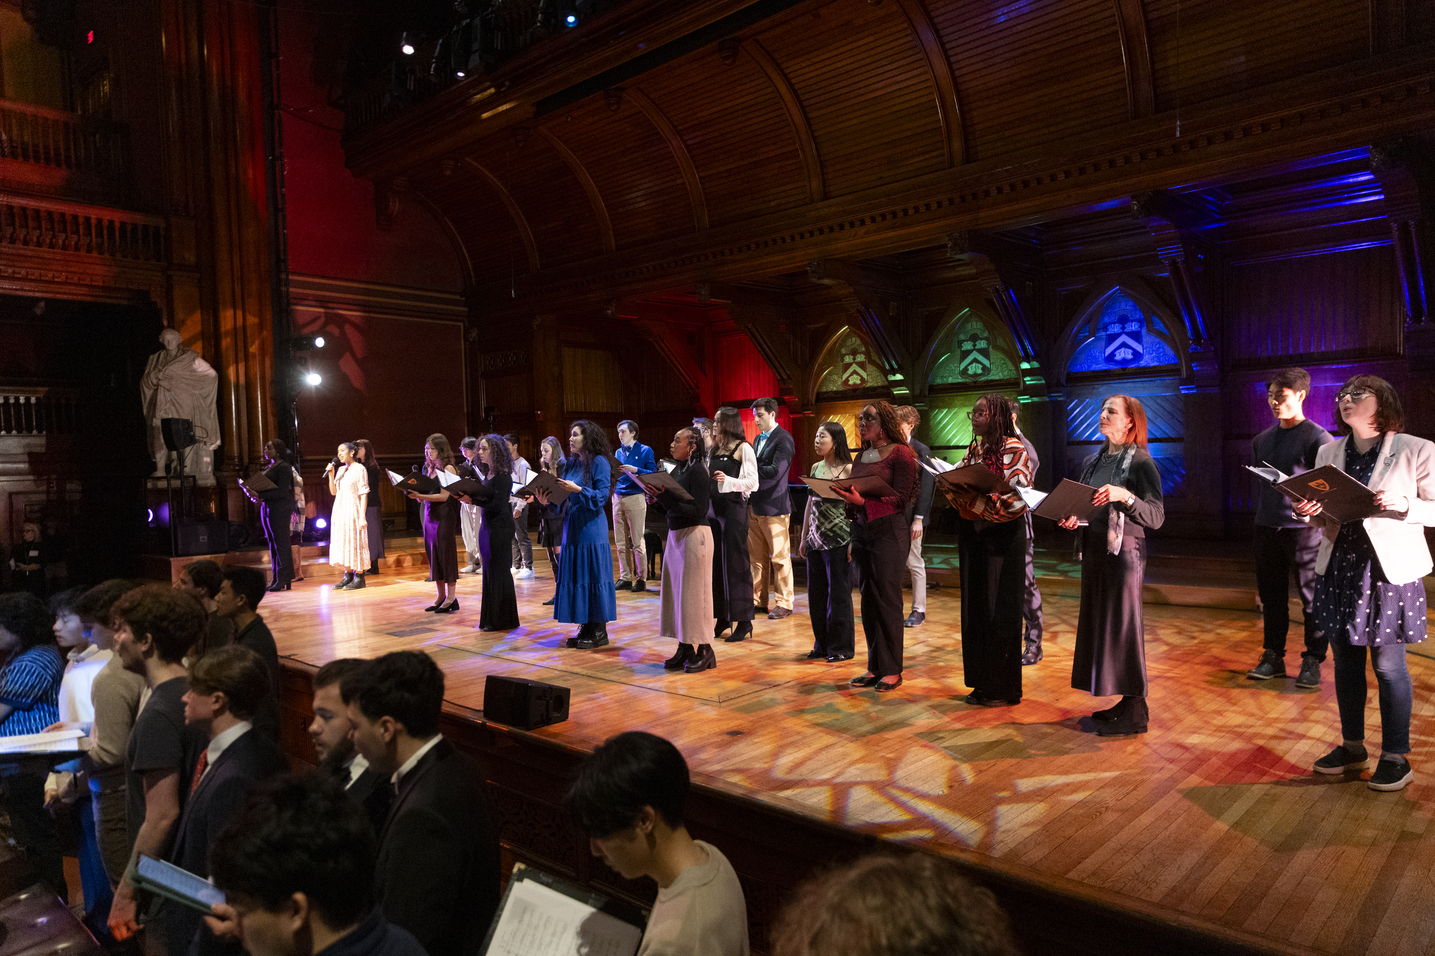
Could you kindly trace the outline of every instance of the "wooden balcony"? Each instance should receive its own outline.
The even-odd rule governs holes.
[[[165,262],[165,220],[159,217],[116,209],[4,193],[0,193],[0,254],[18,249],[64,253],[78,253],[86,256],[150,263]]]
[[[74,113],[0,99],[0,188],[113,202],[121,199],[125,181],[120,131]]]

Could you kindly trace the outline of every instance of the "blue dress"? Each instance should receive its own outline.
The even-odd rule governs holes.
[[[575,455],[566,460],[559,477],[582,486],[581,490],[568,496],[560,506],[549,505],[564,518],[560,571],[554,607],[554,617],[558,622],[575,624],[604,623],[617,619],[613,563],[605,506],[611,493],[611,473],[608,461],[601,458],[593,461],[591,478],[587,475],[581,458]]]

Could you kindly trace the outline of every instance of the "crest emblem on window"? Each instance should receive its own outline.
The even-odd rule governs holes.
[[[1114,315],[1104,318],[1103,325],[1105,340],[1104,358],[1107,364],[1113,367],[1129,367],[1139,365],[1144,355],[1144,346],[1143,342],[1144,324],[1139,313],[1122,310]]]
[[[841,381],[843,388],[850,390],[855,390],[867,387],[869,380],[867,357],[864,345],[856,344],[855,346],[844,351],[842,355],[843,371]]]
[[[959,375],[965,379],[984,379],[992,372],[992,362],[989,337],[985,329],[972,329],[965,332],[959,340]]]

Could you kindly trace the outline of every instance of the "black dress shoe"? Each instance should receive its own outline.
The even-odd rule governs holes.
[[[829,663],[833,663],[844,662],[852,659],[856,655],[853,653],[849,653],[845,654],[834,654],[826,657],[826,661]]]
[[[765,615],[769,613],[768,607],[764,605],[754,605],[754,615]]]
[[[640,579],[632,583],[631,590],[635,592],[640,592],[648,590],[645,580]]]
[[[1022,657],[1022,662],[1023,666],[1028,666],[1036,664],[1043,659],[1044,653],[1040,642],[1026,645]]]
[[[632,582],[630,582],[625,579],[621,579],[615,583],[615,591],[633,590],[634,586]]]
[[[551,598],[544,602],[543,601],[543,606],[553,606],[555,603],[555,598]]]
[[[730,635],[724,638],[724,642],[731,643],[740,642],[749,638],[752,634],[752,623],[749,621],[742,621],[737,624]]]
[[[814,649],[806,655],[804,659],[808,660],[829,659],[826,651]]]
[[[788,608],[778,607],[768,614],[768,619],[773,620],[779,620],[784,619],[792,615],[792,610]]]
[[[346,572],[339,584],[335,586],[334,590],[347,589],[354,579],[355,576],[353,572]]]
[[[449,603],[435,609],[435,614],[442,614],[453,613],[461,609],[458,599],[455,598]]]
[[[877,682],[874,686],[878,692],[887,692],[896,690],[903,682],[903,678],[898,674],[893,681],[885,679]]]
[[[580,649],[595,649],[609,644],[609,639],[605,629],[593,629],[587,637],[580,639],[575,646]]]
[[[1149,711],[1145,698],[1124,698],[1123,703],[1129,702],[1123,711],[1114,719],[1100,722],[1097,728],[1098,735],[1105,737],[1127,736],[1146,733],[1148,729]]]
[[[726,620],[718,620],[715,625],[714,634],[714,639],[721,637],[723,633],[731,628],[731,622]]]
[[[591,629],[591,625],[584,623],[573,636],[567,639],[565,643],[567,647],[574,648],[578,647],[582,641],[587,640]]]
[[[920,626],[925,622],[925,612],[913,610],[909,615],[904,622],[904,627],[910,628]]]
[[[1130,698],[1123,697],[1112,707],[1097,711],[1091,715],[1094,720],[1099,721],[1110,721],[1118,719],[1126,710],[1129,706],[1129,702]]]
[[[436,603],[425,608],[424,609],[425,612],[436,612],[441,606],[441,602],[436,602]]]
[[[989,707],[1010,706],[1020,703],[1021,698],[1010,698],[1006,699],[990,697],[978,691],[974,691],[962,699],[970,705]]]
[[[373,564],[367,569],[366,574],[379,574],[380,570],[377,564]]]
[[[882,678],[869,672],[851,679],[848,684],[857,687],[870,687],[876,685]]]
[[[716,668],[716,660],[712,645],[706,644],[697,646],[696,653],[685,664],[683,668],[686,673],[696,673],[706,670]]]
[[[679,643],[676,653],[664,662],[664,666],[666,670],[674,671],[682,669],[687,662],[692,659],[695,650],[693,645],[685,643]]]

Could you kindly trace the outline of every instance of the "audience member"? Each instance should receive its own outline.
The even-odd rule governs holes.
[[[53,621],[45,604],[29,591],[0,595],[0,737],[40,733],[58,721],[58,702],[65,663],[54,637]],[[34,861],[45,884],[68,900],[56,823],[44,807],[45,768],[26,761],[0,762],[0,790],[10,817],[14,838]]]
[[[204,735],[185,725],[183,697],[189,688],[183,658],[206,633],[206,610],[197,597],[188,592],[152,583],[127,592],[114,605],[115,651],[128,670],[143,675],[151,695],[137,716],[127,744],[126,769],[129,863],[117,886],[108,926],[117,939],[126,939],[139,929],[140,917],[133,871],[141,855],[165,859],[190,790],[190,782],[200,753],[206,746]]]
[[[211,930],[237,936],[250,956],[428,956],[411,933],[388,922],[373,899],[376,841],[359,810],[331,779],[312,775],[302,779],[282,778],[261,786],[216,840],[211,852],[213,881],[226,895],[227,903],[216,908],[218,916],[206,918]]]
[[[970,883],[955,862],[930,854],[914,853],[905,855],[879,854],[865,857],[815,877],[803,884],[779,916],[772,935],[771,956],[1019,956],[1008,918],[990,891]]]
[[[257,710],[254,720],[255,728],[272,740],[277,741],[279,736],[278,694],[280,677],[276,642],[257,609],[266,592],[263,574],[255,568],[237,566],[224,569],[223,581],[215,600],[215,613],[233,623],[234,643],[247,647],[259,657],[265,669],[269,691]]]
[[[341,691],[341,682],[366,665],[364,660],[348,658],[331,661],[319,669],[312,681],[314,719],[308,727],[319,760],[318,773],[335,778],[351,798],[364,807],[375,834],[380,832],[392,801],[393,787],[370,767],[368,761],[355,747],[350,735],[351,727]]]
[[[231,621],[216,614],[215,600],[224,580],[223,569],[218,563],[207,559],[201,559],[185,565],[174,585],[177,589],[188,592],[200,600],[208,615],[206,634],[197,646],[186,652],[186,656],[198,657],[207,651],[231,643],[234,638],[234,627]]]
[[[386,919],[414,934],[429,956],[470,956],[478,952],[499,902],[499,857],[497,827],[483,777],[476,767],[438,732],[445,678],[431,658],[422,652],[401,651],[379,657],[342,681],[341,687],[356,747],[376,773],[391,778],[395,788],[394,801],[381,835],[376,868],[376,893]]]
[[[11,583],[13,590],[28,592],[43,600],[47,593],[47,575],[45,566],[55,560],[48,542],[43,540],[40,526],[36,522],[27,522],[22,523],[22,540],[16,544],[11,561],[12,574]]]
[[[753,583],[754,613],[766,613],[770,587],[774,604],[768,616],[771,620],[791,616],[794,594],[790,540],[791,505],[788,486],[791,465],[795,455],[795,443],[792,435],[777,423],[778,402],[771,398],[763,398],[754,402],[751,407],[758,430],[754,443],[758,482],[748,499],[751,516],[748,528],[748,547]]]
[[[286,770],[286,760],[274,742],[255,730],[252,720],[261,704],[270,696],[269,676],[258,654],[239,643],[206,653],[189,666],[189,688],[183,697],[186,725],[205,734],[207,740],[188,785],[189,793],[168,861],[202,878],[209,877],[209,850],[214,838],[237,813],[257,784]],[[204,926],[201,914],[188,907],[166,902],[162,919],[171,956],[236,951]]]
[[[688,768],[680,752],[669,741],[645,732],[627,732],[608,739],[587,759],[564,801],[570,819],[589,836],[591,852],[627,880],[649,877],[658,882],[658,893],[637,956],[745,956],[749,953],[748,924],[744,895],[734,869],[715,846],[692,838],[683,822],[690,781]]]

